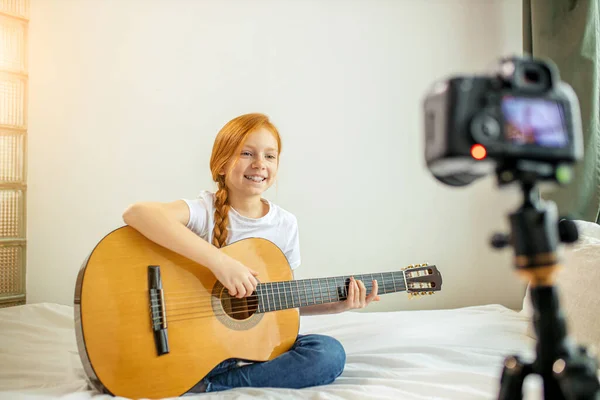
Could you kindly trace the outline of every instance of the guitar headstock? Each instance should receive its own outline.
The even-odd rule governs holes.
[[[404,275],[406,286],[406,290],[409,295],[409,299],[416,296],[431,295],[440,290],[442,285],[442,277],[436,266],[425,263],[421,264],[410,265],[402,269]]]

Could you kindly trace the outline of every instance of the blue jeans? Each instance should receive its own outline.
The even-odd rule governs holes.
[[[311,335],[299,335],[291,349],[272,360],[264,362],[258,362],[238,367],[238,359],[229,359],[219,364],[200,381],[190,392],[202,391],[197,389],[201,387],[207,392],[215,392],[240,387],[301,388],[327,384],[333,382],[344,370],[346,355],[343,347],[340,342],[333,338],[325,335],[309,334]]]

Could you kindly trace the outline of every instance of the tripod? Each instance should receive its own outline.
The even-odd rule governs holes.
[[[500,383],[499,400],[513,399],[522,399],[522,386],[527,374],[539,374],[543,380],[543,391],[545,400],[572,400],[577,399],[600,400],[600,385],[597,375],[598,362],[588,354],[585,347],[576,345],[567,334],[567,329],[565,319],[560,308],[557,289],[554,285],[554,276],[558,269],[556,250],[558,241],[573,242],[577,240],[577,229],[573,222],[564,220],[559,224],[557,215],[556,206],[553,202],[543,202],[538,199],[534,181],[521,182],[524,200],[520,209],[510,215],[511,236],[496,234],[492,240],[492,245],[497,248],[513,245],[515,257],[514,261],[518,274],[529,282],[531,299],[534,311],[533,324],[537,338],[536,349],[537,358],[531,363],[526,363],[517,355],[510,355],[505,360]]]

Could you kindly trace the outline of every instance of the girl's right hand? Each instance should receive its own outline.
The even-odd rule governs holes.
[[[230,295],[237,298],[242,298],[246,296],[250,296],[254,291],[258,283],[255,277],[259,272],[254,271],[232,257],[223,254],[224,257],[221,259],[219,265],[211,269],[216,278],[227,288]]]

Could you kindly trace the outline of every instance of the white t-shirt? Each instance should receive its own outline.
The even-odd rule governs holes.
[[[274,204],[265,199],[262,199],[270,206],[267,214],[260,218],[250,218],[240,215],[234,208],[230,206],[227,244],[248,238],[257,237],[263,238],[272,242],[283,251],[292,270],[297,268],[301,262],[297,219],[293,214]],[[215,194],[208,191],[202,191],[196,199],[181,199],[189,205],[190,217],[187,227],[208,242],[212,244],[214,223],[214,202]]]

